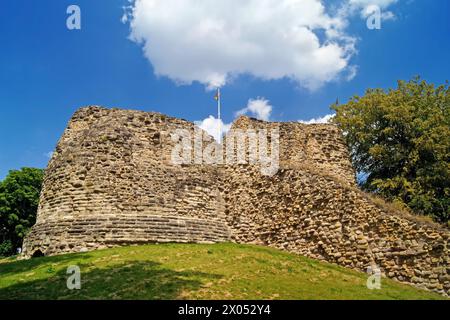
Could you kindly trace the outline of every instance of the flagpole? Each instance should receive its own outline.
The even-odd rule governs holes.
[[[222,140],[222,133],[221,116],[221,97],[220,86],[217,90],[218,97],[217,102],[218,100],[218,111],[219,129],[219,144],[221,144]]]

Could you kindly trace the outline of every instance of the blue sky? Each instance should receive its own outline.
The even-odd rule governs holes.
[[[199,82],[188,85],[180,85],[167,76],[157,76],[151,60],[145,56],[141,45],[129,39],[130,25],[121,21],[128,0],[44,0],[38,1],[4,0],[0,12],[0,134],[0,179],[11,169],[18,169],[25,166],[44,168],[49,160],[46,154],[52,151],[74,111],[81,106],[98,105],[159,112],[193,121],[202,120],[216,113],[212,92]],[[394,14],[396,18],[383,21],[381,30],[369,30],[359,13],[349,16],[345,34],[356,39],[355,51],[347,63],[357,67],[357,74],[351,81],[339,76],[313,90],[292,79],[264,80],[252,74],[238,75],[222,87],[224,121],[230,123],[237,111],[247,106],[248,100],[263,97],[269,101],[272,107],[271,120],[280,121],[306,120],[330,114],[329,106],[338,98],[343,103],[355,94],[361,95],[369,87],[394,87],[397,79],[408,79],[418,74],[428,81],[441,84],[450,78],[450,2],[446,0],[399,0],[384,9]],[[77,4],[81,8],[82,30],[67,30],[66,25],[66,9],[71,4]],[[176,56],[177,48],[167,48],[167,54]]]

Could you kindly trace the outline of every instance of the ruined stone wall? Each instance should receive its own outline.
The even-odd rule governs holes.
[[[222,168],[221,183],[227,221],[231,229],[233,242],[250,243],[270,246],[291,252],[326,261],[366,272],[368,267],[379,268],[385,276],[447,295],[450,293],[450,231],[435,224],[422,222],[410,215],[389,211],[377,204],[357,188],[354,174],[345,145],[337,128],[332,125],[304,125],[296,123],[268,123],[247,118],[240,119],[233,125],[232,130],[243,130],[255,128],[277,129],[280,133],[280,169],[275,176],[265,176],[261,174],[259,166],[226,166]]]
[[[245,131],[249,129],[259,130],[264,129],[267,131],[268,139],[270,139],[270,132],[276,129],[279,133],[279,147],[280,167],[287,168],[296,168],[311,167],[325,174],[337,177],[344,183],[354,185],[356,182],[355,172],[351,164],[347,148],[337,127],[326,124],[321,124],[307,125],[296,122],[266,122],[246,117],[240,117],[233,125],[231,131],[240,130]],[[270,148],[270,140],[268,144]]]
[[[377,266],[388,277],[447,294],[450,292],[449,246],[450,242],[449,232],[413,219],[388,212],[379,207],[357,189],[344,185],[333,178],[304,170],[282,169],[273,177],[263,176],[259,173],[259,167],[228,167],[223,175],[224,195],[228,223],[232,229],[232,238],[234,242],[266,245],[321,260],[364,271],[370,266]]]
[[[194,130],[194,125],[186,121],[170,118],[160,114],[90,107],[81,109],[74,115],[58,145],[46,171],[36,224],[24,243],[24,254],[30,256],[39,250],[46,255],[108,247],[119,244],[158,242],[215,242],[228,240],[229,236],[222,207],[223,202],[215,184],[217,174],[214,169],[200,166],[174,166],[171,162],[171,151],[175,142],[171,138],[171,133],[178,128]]]
[[[243,164],[225,165],[173,165],[171,155],[177,141],[171,140],[171,133],[180,128],[194,131],[194,125],[186,121],[167,117],[161,114],[90,107],[79,110],[74,116],[60,141],[47,169],[40,202],[37,222],[24,242],[24,255],[30,256],[39,251],[46,255],[82,251],[118,245],[155,242],[214,242],[229,241],[266,245],[364,271],[370,266],[378,266],[386,276],[445,294],[450,294],[449,231],[436,225],[421,222],[411,216],[394,212],[378,205],[358,189],[346,146],[337,128],[332,125],[305,125],[298,123],[270,123],[244,117],[238,118],[231,131],[253,129],[277,130],[280,137],[279,151],[280,169],[274,176],[264,176],[258,165]]]

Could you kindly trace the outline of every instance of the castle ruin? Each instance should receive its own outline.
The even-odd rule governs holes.
[[[240,116],[230,131],[241,129],[276,129],[279,133],[279,170],[273,175],[262,175],[258,164],[173,164],[172,153],[176,144],[171,133],[178,129],[197,130],[193,123],[156,113],[92,107],[77,110],[58,144],[46,171],[36,223],[24,241],[23,253],[25,257],[87,251],[123,245],[175,242],[180,243],[202,243],[233,242],[265,245],[362,271],[375,266],[386,276],[446,295],[450,295],[449,231],[434,224],[421,221],[412,216],[395,212],[375,201],[358,189],[346,146],[338,129],[333,124],[307,125],[296,123],[271,123]]]

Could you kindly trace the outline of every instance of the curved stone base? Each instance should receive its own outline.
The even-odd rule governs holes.
[[[67,219],[36,224],[24,243],[23,254],[25,258],[36,256],[89,251],[99,249],[123,245],[153,243],[214,243],[230,241],[230,233],[226,224],[218,221],[176,216],[156,215],[144,215],[140,214],[133,216],[102,216],[77,219]]]

